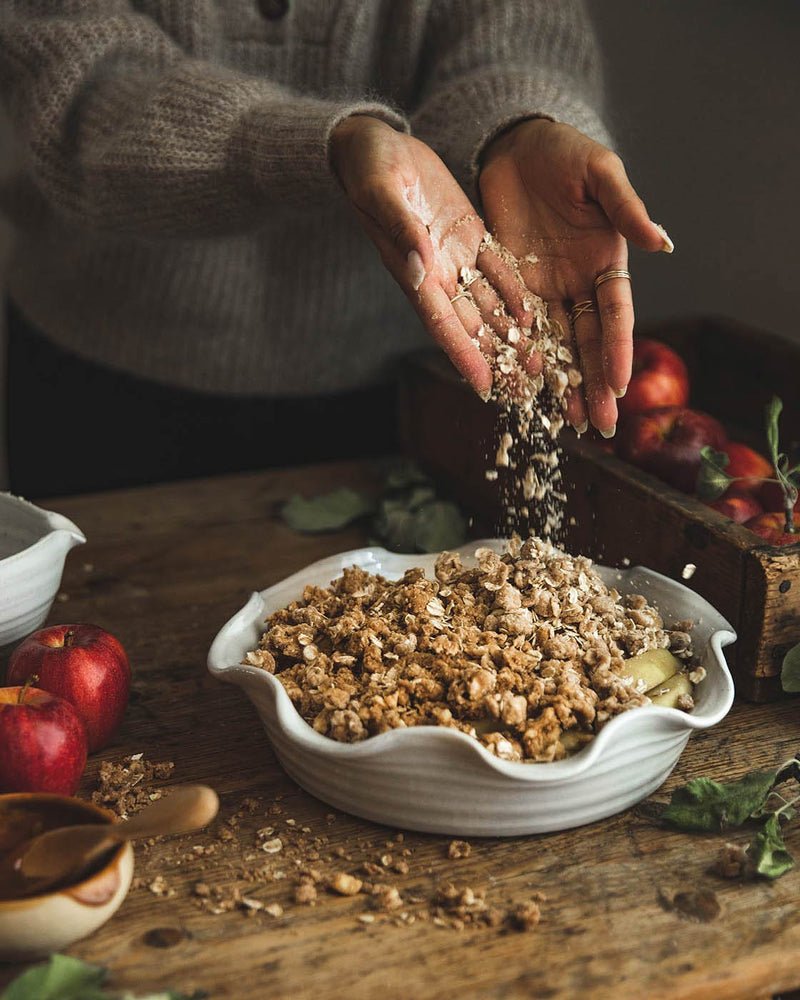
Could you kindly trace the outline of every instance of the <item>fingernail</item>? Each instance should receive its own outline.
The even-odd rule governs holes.
[[[626,385],[620,390],[612,390],[616,398],[623,398],[627,392],[628,386]]]
[[[407,256],[407,261],[409,269],[409,274],[412,286],[414,290],[418,290],[425,279],[426,273],[422,259],[419,253],[415,250],[411,250]]]
[[[491,387],[490,387],[482,391],[476,389],[476,392],[480,399],[485,403],[489,401],[491,397]]]
[[[655,227],[662,237],[663,241],[662,251],[671,254],[674,250],[674,244],[672,240],[669,236],[664,227],[657,223],[653,223]]]
[[[573,425],[575,431],[578,436],[585,434],[588,430],[588,420],[584,420],[582,423]]]
[[[615,436],[616,430],[617,425],[616,424],[611,427],[607,429],[601,429],[599,432],[604,439],[609,439]]]

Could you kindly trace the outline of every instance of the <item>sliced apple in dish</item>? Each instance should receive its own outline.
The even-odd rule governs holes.
[[[661,648],[648,650],[633,657],[625,662],[625,676],[631,676],[635,682],[644,682],[638,686],[646,692],[660,685],[682,669],[683,663],[668,650]]]

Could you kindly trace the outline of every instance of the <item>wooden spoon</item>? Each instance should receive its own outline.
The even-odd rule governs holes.
[[[54,884],[75,882],[103,854],[117,843],[131,839],[189,832],[207,825],[217,814],[219,803],[217,795],[211,787],[185,785],[173,788],[168,795],[154,802],[129,819],[111,824],[94,824],[67,826],[48,831],[20,846],[12,863],[25,877],[36,881],[36,891],[41,892]]]

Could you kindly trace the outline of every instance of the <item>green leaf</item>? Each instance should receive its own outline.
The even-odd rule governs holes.
[[[700,453],[701,461],[696,484],[696,491],[701,500],[712,501],[723,495],[733,480],[724,470],[730,462],[729,457],[725,452],[715,450],[709,446],[705,446]]]
[[[782,662],[781,679],[781,684],[784,691],[790,693],[800,692],[800,643],[790,649],[786,654]]]
[[[769,771],[752,771],[736,782],[720,783],[704,777],[694,779],[674,792],[669,804],[662,814],[662,819],[674,826],[684,830],[719,831],[728,826],[738,826],[761,811],[781,772],[781,768]]]
[[[762,830],[758,833],[749,846],[748,852],[752,858],[755,870],[758,874],[771,879],[779,878],[794,866],[794,861],[784,842],[779,817],[773,813],[767,820]]]
[[[380,542],[391,551],[406,553],[416,552],[416,537],[415,516],[404,506],[398,506],[394,503],[382,501],[373,528]]]
[[[47,962],[29,968],[13,981],[0,996],[0,1000],[110,1000],[109,994],[100,987],[108,974],[104,968],[88,964],[69,956],[53,954]]]
[[[782,400],[778,396],[773,396],[766,408],[766,435],[771,457],[774,465],[777,467],[779,463],[779,418],[783,408]]]
[[[144,996],[135,996],[131,993],[123,993],[119,1000],[205,1000],[209,995],[206,991],[198,990],[189,995],[169,990],[168,991],[151,994]]]
[[[0,1000],[113,1000],[118,994],[109,992],[102,986],[108,974],[105,968],[89,964],[75,958],[55,953],[44,963],[31,967],[14,980],[0,996]],[[136,997],[130,992],[123,993],[120,1000],[202,1000],[209,995],[203,991],[196,991],[189,995],[170,990]]]
[[[369,497],[348,488],[341,488],[329,493],[306,499],[298,495],[293,495],[281,510],[282,517],[293,530],[305,533],[315,533],[339,530],[361,517],[372,512],[375,505]]]
[[[420,508],[415,515],[415,541],[417,551],[425,553],[437,552],[455,548],[463,544],[466,538],[466,522],[458,507],[454,503],[439,500],[430,503]]]
[[[413,487],[409,493],[406,502],[407,508],[413,512],[419,509],[425,505],[436,500],[436,491],[432,486],[424,485]]]
[[[384,474],[384,489],[389,490],[401,490],[418,485],[425,485],[430,484],[431,480],[411,459],[398,459],[391,462]]]

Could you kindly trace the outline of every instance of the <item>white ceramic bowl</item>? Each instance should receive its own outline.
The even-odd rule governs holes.
[[[267,590],[257,594],[220,630],[210,650],[207,664],[214,677],[240,685],[255,705],[277,756],[287,773],[307,791],[337,808],[386,825],[428,832],[466,836],[511,836],[561,830],[589,823],[626,809],[655,791],[668,777],[693,731],[710,727],[727,715],[733,701],[733,684],[721,648],[737,638],[729,625],[706,601],[681,584],[641,567],[621,571],[597,567],[604,579],[622,592],[639,592],[658,607],[667,621],[695,620],[694,641],[708,674],[696,691],[696,707],[690,715],[675,709],[650,706],[633,709],[612,719],[592,742],[574,756],[550,763],[507,762],[492,755],[476,740],[455,730],[432,726],[393,730],[351,745],[320,735],[300,717],[280,682],[266,671],[240,663],[246,651],[256,647],[267,615],[299,598],[306,584],[325,586],[347,566],[355,564],[391,579],[400,577],[410,567],[421,566],[432,576],[436,555],[397,555],[380,548],[365,548],[319,561]],[[465,564],[480,544],[503,550],[501,541],[474,542],[460,549]]]
[[[55,891],[16,900],[0,900],[0,961],[26,961],[59,951],[94,932],[117,911],[129,891],[134,869],[134,856],[131,842],[126,842],[118,847],[100,870],[82,881]],[[19,793],[0,796],[0,810],[43,801],[66,805],[75,815],[75,821],[108,823],[113,821],[111,814],[92,803],[70,797],[35,793]]]
[[[62,515],[41,509],[22,499],[7,493],[0,493],[0,650],[26,636],[44,623],[59,587],[67,552],[74,546],[86,542],[85,537],[75,524]]]

